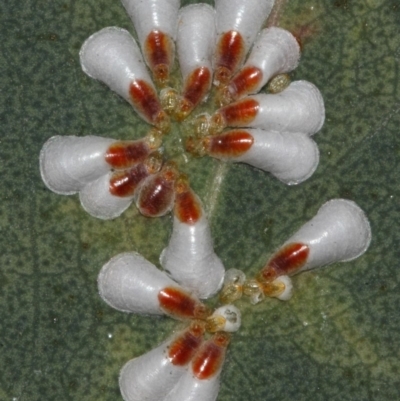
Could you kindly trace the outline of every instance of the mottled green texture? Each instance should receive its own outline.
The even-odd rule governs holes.
[[[171,136],[169,151],[189,175],[193,186],[204,200],[211,217],[216,249],[228,268],[235,267],[255,275],[270,253],[318,210],[321,204],[332,197],[345,197],[356,201],[371,219],[373,239],[369,253],[355,261],[294,277],[295,295],[289,303],[270,300],[253,307],[245,300],[237,302],[244,315],[242,328],[232,341],[223,375],[219,401],[278,400],[383,401],[400,399],[399,362],[400,325],[399,210],[400,103],[399,72],[400,44],[400,7],[396,0],[290,0],[283,8],[277,23],[301,35],[305,44],[300,66],[292,76],[314,82],[321,89],[326,103],[327,118],[323,129],[315,138],[321,150],[321,162],[314,176],[299,187],[287,187],[268,175],[244,165],[225,166],[207,158],[184,163],[178,151],[182,145]],[[124,362],[154,347],[179,326],[170,319],[132,316],[112,310],[98,297],[96,280],[99,269],[113,254],[136,249],[155,264],[172,228],[169,217],[152,220],[140,216],[134,207],[114,221],[102,222],[87,215],[80,206],[77,196],[65,197],[50,193],[39,178],[38,157],[42,144],[53,135],[99,135],[117,138],[140,138],[148,129],[122,100],[104,86],[86,77],[79,67],[78,48],[91,33],[111,24],[134,30],[120,2],[108,0],[26,0],[22,2],[4,2],[0,6],[1,55],[0,60],[0,186],[0,399],[7,401],[66,400],[119,401],[118,373]],[[223,180],[218,187],[215,175]]]

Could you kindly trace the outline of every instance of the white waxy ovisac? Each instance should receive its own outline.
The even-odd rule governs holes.
[[[83,71],[89,76],[104,83],[131,104],[141,117],[145,119],[147,122],[152,123],[136,106],[133,102],[130,93],[130,87],[132,82],[137,81],[143,81],[155,92],[155,88],[145,65],[139,48],[136,42],[127,30],[116,27],[107,27],[91,35],[84,43],[80,51],[80,60]]]
[[[110,166],[105,159],[106,152],[109,146],[116,141],[115,139],[105,138],[94,136],[76,137],[78,136],[54,136],[44,144],[40,153],[40,169],[42,180],[49,189],[56,193],[64,195],[70,195],[79,191],[87,184],[95,180],[110,171]]]
[[[249,126],[253,128],[261,128],[266,130],[270,130],[294,132],[302,132],[311,135],[316,133],[322,128],[325,118],[325,113],[324,102],[320,92],[316,86],[309,81],[293,81],[285,90],[277,94],[262,94],[250,96],[259,102],[260,106],[259,110],[255,118]]]
[[[158,298],[158,294],[163,288],[168,287],[181,288],[164,273],[158,269],[139,254],[134,253],[123,253],[114,257],[102,267],[98,277],[98,286],[100,295],[103,300],[112,307],[118,310],[131,313],[163,315],[164,313],[160,306]]]
[[[261,84],[255,92],[256,92],[275,75],[292,71],[297,67],[300,56],[300,47],[295,37],[289,31],[276,27],[273,27],[262,30],[259,34],[256,40],[249,56],[244,66],[253,66],[261,69],[263,73],[263,80]]]
[[[171,390],[182,375],[187,370],[187,366],[176,366],[170,363],[167,353],[169,340],[147,353],[126,363],[120,372],[119,383],[121,394],[125,401],[157,401],[162,399],[166,392]]]
[[[309,254],[305,264],[301,268],[298,272],[312,269],[333,263],[348,261],[356,258],[363,254],[367,249],[371,240],[371,230],[369,222],[364,212],[355,202],[344,199],[334,199],[325,203],[319,210],[317,215],[300,228],[295,234],[286,241],[283,247],[288,244],[297,243],[306,244],[309,248]]]
[[[247,50],[251,47],[260,29],[270,13],[274,4],[274,0],[215,0],[217,40],[218,40],[221,34],[233,30],[239,32],[243,37]]]
[[[212,54],[215,44],[215,10],[209,5],[202,2],[197,4],[192,4],[182,8],[179,13],[178,22],[177,45],[177,49],[180,68],[184,82],[188,76],[197,68],[204,67],[210,70],[212,77],[212,69],[211,60]]]
[[[293,185],[298,184],[309,178],[313,174],[317,167],[319,162],[319,152],[317,144],[307,134],[299,133],[284,133],[273,131],[266,131],[259,129],[247,129],[246,131],[254,138],[254,142],[248,151],[241,155],[230,159],[232,161],[245,163],[270,173],[281,181],[288,185]]]
[[[143,46],[149,33],[154,30],[158,30],[170,36],[175,42],[176,36],[178,12],[180,5],[180,0],[121,0],[123,5],[132,21],[139,38],[140,45]]]
[[[174,355],[170,355],[170,348],[175,346],[174,342],[180,338],[185,338],[185,332],[179,332],[163,343],[156,348],[139,357],[133,359],[126,363],[120,372],[119,383],[120,389],[122,396],[125,401],[158,401],[163,399],[167,393],[173,389],[177,382],[188,369],[188,364],[191,358],[186,357],[184,361],[174,361]],[[200,329],[196,337],[191,336],[194,341],[177,345],[185,353],[189,352],[193,353],[203,340],[203,334]],[[177,355],[179,359],[179,350],[177,350]],[[186,334],[191,330],[189,329]]]
[[[167,396],[162,401],[215,401],[218,396],[220,385],[220,375],[217,375],[207,380],[202,380],[197,378],[189,371],[181,377],[177,384]]]
[[[124,29],[116,27],[107,27],[90,36],[84,43],[80,51],[80,60],[83,71],[90,77],[101,81],[130,103],[129,86],[133,80],[142,79],[151,83],[151,79],[144,64],[140,50],[134,39],[128,31]]]
[[[89,183],[80,191],[79,196],[81,204],[84,210],[94,217],[106,220],[115,218],[121,215],[132,203],[134,195],[126,197],[119,197],[110,193],[110,180],[112,176],[111,171],[96,180]]]
[[[208,221],[203,210],[200,219],[193,224],[183,223],[174,215],[172,234],[168,245],[163,251],[160,257],[160,262],[163,267],[171,276],[175,280],[183,286],[190,290],[200,298],[205,299],[215,295],[222,285],[225,271],[224,267],[220,259],[214,252],[211,233]]]
[[[230,93],[233,99],[241,97],[247,94],[252,94],[256,93],[275,75],[292,71],[297,67],[300,56],[300,47],[295,37],[288,31],[277,27],[273,27],[262,30],[259,34],[253,46],[249,56],[243,67],[239,72],[236,77],[241,77],[241,73],[247,68],[251,69],[255,68],[261,72],[261,76],[259,82],[254,86],[244,88],[242,94],[238,93],[242,89],[235,84],[240,86],[241,82],[236,83],[235,76],[226,88]]]

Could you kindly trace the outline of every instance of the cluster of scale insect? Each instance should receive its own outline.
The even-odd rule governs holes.
[[[180,0],[121,0],[137,31],[139,46],[127,31],[116,27],[105,28],[87,38],[80,51],[81,67],[87,75],[104,83],[128,102],[151,127],[146,137],[132,141],[119,141],[112,138],[63,136],[52,137],[43,146],[40,157],[41,176],[47,187],[58,194],[69,195],[78,193],[83,208],[96,218],[111,219],[119,216],[134,202],[143,216],[156,217],[173,212],[173,231],[168,244],[160,256],[161,270],[135,252],[119,254],[106,263],[100,271],[98,282],[100,297],[112,307],[123,312],[151,315],[164,315],[187,322],[186,328],[145,355],[130,360],[122,369],[120,375],[120,391],[126,401],[158,400],[213,401],[218,395],[220,374],[232,333],[241,327],[240,311],[232,304],[244,295],[254,304],[269,296],[289,301],[293,290],[291,275],[332,263],[357,258],[368,248],[371,237],[370,226],[362,210],[351,200],[335,199],[324,204],[315,216],[287,240],[271,257],[255,278],[247,278],[244,272],[234,269],[227,270],[214,251],[209,223],[201,201],[191,188],[188,178],[180,172],[175,164],[164,160],[161,150],[164,136],[171,129],[170,120],[182,121],[190,117],[191,132],[186,141],[186,151],[196,156],[210,156],[224,161],[245,163],[269,173],[287,185],[297,185],[311,176],[319,163],[318,147],[311,137],[321,129],[325,118],[324,102],[319,91],[312,83],[304,81],[290,82],[287,73],[296,68],[300,57],[300,47],[295,37],[288,31],[275,27],[261,29],[274,5],[274,0],[215,0],[215,7],[200,3],[180,8]],[[195,115],[196,107],[207,99],[213,84],[216,88],[214,100],[218,109],[212,114]],[[179,92],[168,85],[176,51],[182,76],[182,88]],[[218,293],[221,306],[211,311],[203,301]],[[258,93],[268,83],[269,93]]]

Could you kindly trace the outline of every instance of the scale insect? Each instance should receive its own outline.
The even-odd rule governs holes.
[[[132,105],[135,111],[148,123],[154,126],[164,133],[170,129],[170,119],[163,109],[158,97],[157,91],[146,68],[138,45],[128,31],[115,27],[107,27],[94,34],[87,39],[80,50],[80,60],[83,71],[90,77],[102,82]]]
[[[168,315],[180,320],[205,318],[211,314],[208,308],[192,294],[183,288],[138,253],[122,253],[114,257],[102,267],[98,277],[98,286],[100,295],[104,301],[112,307],[123,312],[156,315]]]
[[[294,81],[284,90],[280,93],[276,94],[258,94],[245,97],[219,109],[211,116],[209,130],[211,134],[220,133],[224,129],[228,127],[245,127],[287,132],[300,132],[312,135],[316,133],[322,128],[325,118],[325,111],[323,99],[317,87],[311,83],[306,81]]]
[[[369,222],[364,213],[356,203],[345,199],[334,199],[325,203],[319,210],[315,217],[305,224],[277,250],[260,273],[260,279],[267,282],[271,281],[282,275],[293,275],[300,272],[313,269],[337,262],[343,262],[352,260],[363,254],[369,246],[371,239],[371,230]]]
[[[221,373],[230,341],[241,325],[241,312],[233,303],[245,294],[254,305],[267,297],[289,300],[293,294],[292,275],[328,264],[356,258],[367,250],[371,237],[370,226],[362,210],[353,201],[338,199],[325,203],[317,214],[275,252],[255,278],[247,278],[244,272],[234,269],[227,270],[214,250],[210,226],[202,201],[191,188],[178,163],[164,160],[163,139],[171,127],[171,120],[184,121],[211,94],[218,108],[212,115],[194,116],[190,122],[191,132],[186,141],[186,150],[196,156],[209,156],[228,162],[245,163],[269,173],[287,185],[299,184],[310,177],[317,167],[319,159],[318,145],[311,137],[321,129],[325,119],[324,100],[316,86],[306,81],[291,82],[287,74],[297,67],[301,49],[292,33],[276,27],[261,29],[274,4],[274,0],[215,0],[215,8],[205,4],[192,4],[180,9],[180,0],[121,0],[131,18],[138,36],[139,46],[128,31],[115,27],[104,28],[87,39],[79,52],[82,69],[88,76],[102,82],[128,102],[142,119],[151,126],[146,137],[133,141],[120,141],[92,136],[81,138],[70,136],[50,138],[43,147],[40,157],[40,168],[44,184],[54,192],[65,195],[78,193],[82,206],[89,214],[102,219],[111,219],[120,215],[134,202],[142,215],[151,218],[172,214],[172,234],[160,257],[161,270],[136,252],[126,252],[115,256],[105,263],[97,277],[100,297],[112,308],[129,313],[172,317],[185,327],[156,348],[127,362],[121,370],[119,384],[124,401],[215,401],[218,395]],[[175,55],[175,42],[182,80],[182,87],[170,87]],[[203,301],[219,293],[220,304],[213,310]],[[270,93],[257,94],[266,84]]]
[[[161,91],[160,96],[165,109],[169,111],[177,121],[181,121],[187,117],[200,103],[206,99],[211,88],[213,72],[212,67],[212,53],[215,41],[215,9],[206,4],[201,3],[191,5],[184,7],[180,10],[178,18],[177,49],[180,69],[183,81],[183,87],[180,95],[174,88],[167,88]]]
[[[317,144],[312,140],[308,134],[287,132],[271,131],[250,128],[225,131],[223,133],[196,138],[192,136],[187,142],[187,150],[195,155],[208,155],[227,162],[238,162],[245,163],[270,173],[284,183],[290,185],[298,184],[309,178],[317,168],[319,161],[319,152]]]
[[[369,222],[363,211],[355,202],[344,199],[333,199],[322,205],[317,214],[311,220],[306,223],[277,250],[266,263],[256,278],[247,280],[243,272],[236,270],[228,271],[225,277],[224,284],[220,297],[221,302],[230,303],[244,295],[248,296],[254,305],[266,297],[275,297],[282,300],[288,300],[292,297],[293,287],[290,277],[304,271],[315,269],[334,263],[350,261],[362,255],[368,249],[371,239],[371,230]]]

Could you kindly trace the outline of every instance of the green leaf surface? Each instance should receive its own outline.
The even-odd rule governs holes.
[[[189,175],[193,188],[199,193],[209,213],[216,250],[227,268],[241,268],[250,276],[256,274],[271,253],[331,198],[342,197],[354,200],[364,209],[371,222],[373,238],[369,251],[359,259],[294,277],[295,295],[287,304],[273,299],[254,306],[244,299],[237,303],[243,314],[242,327],[231,342],[218,401],[285,400],[400,400],[400,317],[399,218],[400,92],[399,83],[400,33],[400,7],[397,0],[277,0],[279,8],[273,23],[295,32],[304,44],[302,59],[292,79],[306,79],[319,86],[326,104],[326,123],[316,138],[322,157],[316,173],[300,186],[288,187],[265,173],[245,165],[226,165],[208,158],[184,160],[178,124],[167,141],[167,151]],[[122,139],[142,137],[149,129],[122,99],[81,72],[78,53],[83,40],[96,31],[111,24],[133,31],[131,23],[119,1],[103,0],[26,0],[0,3],[1,54],[0,59],[0,189],[0,401],[70,400],[119,401],[118,372],[125,362],[153,348],[180,326],[171,319],[129,315],[111,309],[98,297],[96,280],[100,268],[109,258],[123,251],[138,251],[155,264],[171,233],[171,217],[151,219],[140,216],[134,206],[114,221],[95,220],[82,210],[77,196],[59,196],[49,191],[41,181],[37,159],[43,143],[52,135],[97,135]]]

